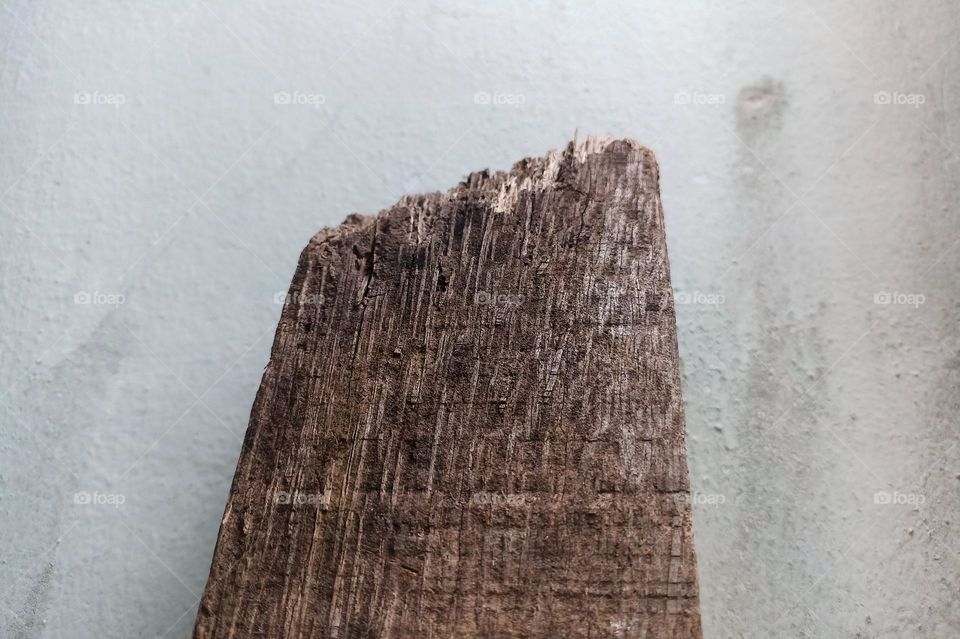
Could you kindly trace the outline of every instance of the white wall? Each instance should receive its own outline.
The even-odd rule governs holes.
[[[947,0],[827,2],[448,2],[421,0],[375,3],[5,0],[0,7],[0,425],[0,637],[189,637],[246,422],[279,313],[273,294],[286,289],[298,253],[312,233],[353,211],[376,212],[407,192],[449,188],[471,169],[508,167],[514,160],[562,146],[576,131],[635,137],[659,154],[675,288],[693,303],[678,306],[705,631],[711,637],[960,637],[958,451],[957,240],[960,8]],[[883,291],[924,296],[920,305],[874,303]],[[287,92],[320,104],[275,104],[274,92]],[[876,493],[894,494],[915,504],[877,504]],[[886,90],[899,101],[924,104],[878,104],[873,96]],[[122,304],[74,303],[87,292]],[[486,92],[507,104],[477,104],[476,93]]]

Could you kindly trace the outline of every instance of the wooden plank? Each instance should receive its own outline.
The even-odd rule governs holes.
[[[449,192],[407,197],[375,217],[354,216],[313,238],[300,258],[253,411],[196,624],[195,638],[312,637],[470,638],[601,637],[697,638],[701,636],[674,311],[655,158],[634,141],[590,138],[542,158],[524,159],[507,173],[476,172]]]

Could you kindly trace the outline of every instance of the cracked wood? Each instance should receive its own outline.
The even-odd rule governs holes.
[[[196,623],[196,639],[280,637],[701,638],[674,311],[655,158],[633,141],[590,138],[541,158],[523,159],[508,172],[477,172],[446,193],[410,196],[374,217],[351,215],[341,226],[318,233],[301,254],[250,421]]]

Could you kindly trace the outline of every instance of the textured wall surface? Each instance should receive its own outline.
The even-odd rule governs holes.
[[[960,134],[960,7],[947,0],[738,2],[478,3],[407,0],[381,3],[4,1],[0,6],[0,279],[0,636],[17,638],[188,637],[253,399],[297,256],[313,233],[354,211],[375,212],[405,193],[448,188],[467,173],[562,146],[575,131],[634,137],[657,152],[678,316],[704,626],[706,637],[944,637],[959,636],[960,450],[956,445],[960,374],[955,277],[960,260],[958,141]]]

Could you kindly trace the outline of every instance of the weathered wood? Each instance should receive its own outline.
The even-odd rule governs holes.
[[[302,253],[253,411],[195,628],[197,639],[237,637],[545,638],[602,637],[693,638],[701,637],[674,313],[655,158],[633,141],[589,139],[543,158],[525,159],[505,173],[476,172],[450,192],[408,197],[375,217],[350,216],[341,226],[317,234]]]

